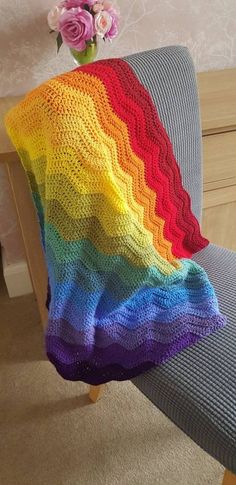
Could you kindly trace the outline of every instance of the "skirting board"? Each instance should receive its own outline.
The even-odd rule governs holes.
[[[13,264],[7,264],[6,259],[4,256],[4,250],[2,250],[2,254],[3,274],[5,281],[8,293],[10,298],[29,294],[33,292],[31,280],[27,264],[25,260],[23,260]]]

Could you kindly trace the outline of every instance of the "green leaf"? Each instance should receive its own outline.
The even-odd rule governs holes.
[[[58,53],[61,46],[63,42],[63,40],[60,32],[59,32],[56,39],[57,43],[57,53]]]

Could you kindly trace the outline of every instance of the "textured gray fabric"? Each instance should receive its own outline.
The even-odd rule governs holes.
[[[192,60],[188,50],[184,47],[178,46],[171,46],[132,55],[124,58],[130,65],[141,82],[147,89],[151,95],[161,120],[166,129],[172,143],[175,155],[180,167],[184,186],[191,196],[193,212],[199,220],[201,216],[202,188],[202,166],[201,159],[202,155],[201,134],[198,94],[196,80],[196,76]]]
[[[236,253],[211,245],[193,258],[206,270],[218,296],[221,310],[228,318],[228,323],[225,328],[206,338],[194,346],[182,352],[165,364],[133,379],[133,383],[160,409],[187,434],[206,451],[217,459],[227,468],[236,473],[236,304]],[[164,125],[172,142],[176,158],[180,166],[184,185],[191,196],[193,213],[200,219],[201,211],[202,177],[201,165],[201,130],[199,118],[199,106],[194,68],[187,48],[177,46],[158,49],[130,56],[126,59],[151,95]]]
[[[193,258],[207,271],[218,297],[221,310],[228,318],[227,326],[201,341],[192,347],[184,350],[165,364],[146,373],[136,378],[132,381],[146,396],[187,434],[206,451],[221,462],[225,467],[236,473],[236,304],[236,283],[235,279],[236,271],[236,253],[216,246],[210,245]]]

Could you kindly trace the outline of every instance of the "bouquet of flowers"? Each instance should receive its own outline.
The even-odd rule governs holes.
[[[58,52],[63,42],[69,47],[74,58],[80,64],[84,64],[91,61],[96,57],[97,51],[97,38],[100,37],[105,41],[114,39],[118,34],[118,30],[119,16],[117,11],[112,5],[109,0],[62,0],[52,7],[48,15],[48,23],[50,28],[50,32],[57,32],[57,46]]]

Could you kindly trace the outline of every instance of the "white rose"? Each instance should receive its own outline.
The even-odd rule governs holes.
[[[94,16],[95,28],[97,34],[103,37],[104,37],[105,34],[110,31],[112,24],[112,18],[108,12],[106,11],[101,11]]]
[[[59,5],[55,5],[50,11],[48,14],[47,21],[48,19],[48,24],[51,30],[58,31],[59,23],[59,19],[62,13],[66,10],[64,7]]]

